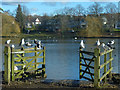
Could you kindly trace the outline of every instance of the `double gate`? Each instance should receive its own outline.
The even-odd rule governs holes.
[[[23,46],[21,49],[16,49],[12,48],[9,46],[5,46],[4,56],[5,60],[4,58],[5,62],[4,69],[4,76],[5,82],[11,83],[9,82],[12,81],[13,81],[17,79],[23,79],[30,76],[30,75],[34,76],[41,75],[43,77],[45,77],[46,76],[45,71],[45,47],[42,48],[44,49],[37,49],[36,45],[34,48],[26,48],[25,50]]]

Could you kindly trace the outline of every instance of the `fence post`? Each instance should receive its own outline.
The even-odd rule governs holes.
[[[46,77],[45,70],[45,52],[46,48],[44,46],[43,49],[43,58],[42,71],[42,77]]]
[[[35,60],[35,70],[36,68],[35,73],[36,75],[37,73],[37,57]],[[35,52],[36,50],[35,55],[36,57],[37,55],[37,46],[35,46]]]
[[[21,50],[22,51],[24,51],[24,47],[22,45]],[[23,57],[26,55],[23,53],[20,55]],[[22,61],[22,64],[24,64],[24,60],[20,60]],[[23,66],[22,66],[22,68],[26,68]],[[24,70],[25,70],[26,69],[24,69]],[[23,72],[24,74],[24,71]]]
[[[107,59],[107,54],[104,54],[104,63],[106,63]],[[105,65],[104,68],[104,74],[106,74],[107,70],[107,65]],[[106,77],[105,75],[104,82],[105,84],[106,82]]]
[[[4,57],[5,55],[4,59],[5,57],[4,61],[5,60],[4,70],[5,68],[4,72],[4,76],[5,82],[7,82],[9,85],[10,81],[10,70],[11,72],[10,67],[11,69],[10,64],[11,54],[11,50],[10,46],[5,46],[4,51],[5,49],[4,54],[5,52]]]
[[[11,53],[11,72],[12,76],[11,74],[12,81],[14,81],[14,55],[15,54]],[[14,50],[13,46],[12,48],[11,46],[11,52],[15,51]]]
[[[94,50],[94,54],[96,57],[94,63],[94,87],[99,88],[100,86],[100,67],[99,69],[100,63],[100,49],[99,48],[95,48]]]
[[[79,48],[79,63],[80,67],[79,65],[80,70],[79,68],[80,79],[81,79],[82,71],[81,73],[82,68],[82,64],[81,66],[82,61],[81,56],[82,58],[82,52],[81,54],[82,49]]]
[[[109,65],[109,69],[113,68],[112,67],[112,61],[110,61]],[[109,54],[109,59],[113,58],[112,57],[112,50]],[[109,77],[111,81],[112,75],[111,71],[110,70]]]

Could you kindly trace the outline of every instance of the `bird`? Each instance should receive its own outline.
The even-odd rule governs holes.
[[[80,49],[86,48],[85,47],[85,45],[82,39],[81,41],[80,45]]]
[[[19,46],[23,46],[25,43],[24,38],[23,38],[20,43]]]
[[[33,45],[28,42],[26,42],[25,45],[30,47],[33,46]]]
[[[15,45],[10,46],[13,48],[15,48]]]
[[[99,39],[98,39],[95,44],[95,46],[100,46],[100,42]]]
[[[103,50],[107,50],[111,49],[109,46],[104,43],[101,44],[101,46],[105,49]]]
[[[5,44],[9,45],[11,41],[10,39],[6,41]]]
[[[41,41],[38,41],[37,46],[38,49],[41,49],[42,48]]]
[[[75,37],[75,40],[77,40],[77,37]]]
[[[110,41],[107,43],[112,45],[115,44],[115,41],[113,40],[111,41]]]
[[[34,39],[34,43],[37,44],[38,43],[37,39]]]

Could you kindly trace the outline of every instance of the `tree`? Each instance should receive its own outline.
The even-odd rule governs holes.
[[[112,30],[114,27],[114,26],[116,23],[118,19],[118,18],[117,14],[118,10],[115,4],[111,3],[110,3],[105,6],[107,15],[106,17],[108,21],[109,30],[112,31]]]
[[[16,21],[18,22],[22,32],[23,32],[23,30],[25,27],[24,20],[24,16],[22,11],[21,6],[19,3],[18,6],[16,16]]]
[[[75,12],[77,16],[81,16],[85,14],[85,9],[79,4],[78,6],[77,4],[76,11]]]
[[[103,10],[103,9],[100,5],[99,3],[95,2],[93,5],[89,6],[88,10],[88,14],[95,14],[93,15],[98,16]]]

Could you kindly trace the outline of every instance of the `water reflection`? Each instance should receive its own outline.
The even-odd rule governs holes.
[[[78,80],[79,78],[79,54],[78,49],[79,51],[80,40],[83,39],[85,42],[86,47],[85,50],[92,51],[94,51],[95,46],[93,46],[97,39],[98,38],[90,39],[82,38],[77,40],[72,39],[68,40],[56,40],[58,39],[50,40],[41,40],[43,45],[46,47],[46,70],[47,78],[50,79],[74,79]],[[115,39],[116,44],[115,45],[116,49],[113,52],[113,58],[114,58],[112,66],[113,66],[113,70],[112,72],[116,73],[120,73],[120,60],[118,60],[118,56],[120,53],[120,48],[119,43],[120,43],[119,39]],[[12,38],[12,44],[15,44],[16,48],[21,48],[18,45],[21,39],[22,38]],[[3,46],[1,47],[3,52],[4,48],[4,42],[10,38],[3,38],[2,41],[1,45],[3,45]],[[107,42],[114,39],[110,38],[112,39],[105,38],[101,38],[100,41],[105,42]],[[31,41],[29,42],[33,43],[34,38],[25,38],[25,41]],[[101,65],[103,62],[103,60],[101,60]],[[4,57],[0,57],[2,58],[3,61],[4,59]],[[36,38],[39,40],[40,40],[40,38]],[[31,55],[26,54],[27,56]],[[1,68],[4,70],[4,67]],[[90,65],[94,65],[93,63]],[[90,77],[87,75],[86,75],[86,76]],[[103,71],[102,69],[101,72]],[[93,73],[93,70],[92,71]]]

